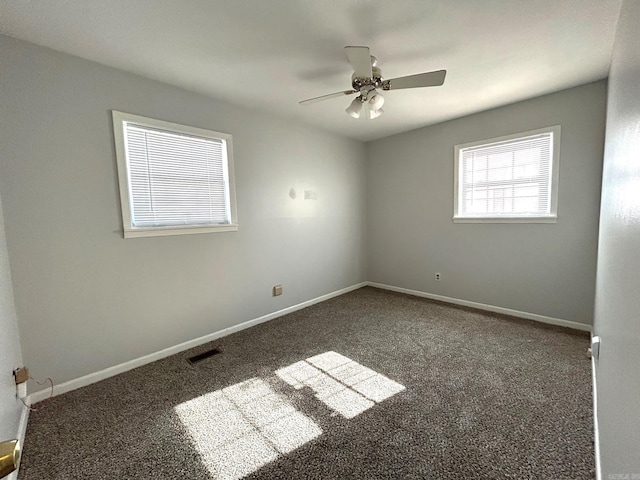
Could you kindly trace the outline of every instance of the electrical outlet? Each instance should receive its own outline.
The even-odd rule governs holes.
[[[435,273],[435,279],[436,281],[440,281],[441,279],[441,274],[439,273]]]
[[[282,295],[283,291],[282,285],[275,285],[273,288],[273,296],[278,296]]]
[[[601,343],[601,337],[599,336],[593,336],[591,342],[590,355],[597,361],[599,358],[600,349]]]
[[[27,395],[27,382],[29,378],[29,370],[25,367],[21,367],[13,371],[17,391],[16,393],[18,398],[24,399]]]
[[[14,373],[15,381],[16,385],[26,382],[29,378],[29,373],[27,368],[26,367],[22,367],[17,369],[12,373]]]

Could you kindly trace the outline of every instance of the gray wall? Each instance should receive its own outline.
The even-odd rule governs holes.
[[[2,66],[0,189],[5,205],[6,229],[24,357],[35,377],[51,377],[58,383],[148,354],[364,281],[366,277],[364,252],[365,148],[362,143],[319,132],[282,119],[254,112],[70,56],[5,37],[0,37],[0,62]],[[239,232],[149,238],[123,239],[110,109],[113,109],[233,134],[239,223]],[[280,282],[284,287],[283,297],[271,297],[271,287]],[[304,200],[304,189],[316,191],[318,200]],[[299,191],[296,201],[288,197],[291,187]]]
[[[16,388],[12,372],[18,367],[22,366],[22,355],[15,308],[5,233],[5,228],[2,204],[0,200],[0,441],[17,438],[19,421],[22,410],[22,403],[16,396]]]
[[[592,323],[599,205],[606,98],[606,82],[598,82],[368,143],[367,185],[368,245],[369,281],[587,324]],[[556,124],[562,125],[558,218],[557,224],[453,224],[454,145],[521,132]],[[434,280],[435,271],[443,274],[440,283]]]
[[[601,355],[596,368],[598,407],[596,412],[599,425],[602,478],[630,478],[640,474],[640,92],[640,2],[627,0],[621,9],[610,74],[605,156],[604,164],[594,333],[602,337]]]

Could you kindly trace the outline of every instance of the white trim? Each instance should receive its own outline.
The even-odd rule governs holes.
[[[543,323],[561,326],[583,331],[592,332],[592,326],[582,323],[531,313],[470,301],[434,294],[372,282],[366,282],[369,286],[402,293],[458,305],[512,316],[537,321]]]
[[[596,480],[601,480],[602,476],[600,456],[599,426],[598,422],[597,395],[596,366],[595,359],[592,355],[591,359],[592,375],[592,386],[593,408],[594,434],[595,467],[595,472]]]
[[[165,236],[189,234],[196,234],[237,231],[239,226],[236,224],[227,224],[223,225],[191,226],[177,227],[142,227],[124,228],[124,238],[133,238],[157,236]]]
[[[19,440],[21,445],[24,445],[24,440],[25,438],[28,421],[30,410],[29,406],[30,404],[28,400],[25,400],[26,405],[23,405],[19,424],[18,428],[17,437]]]
[[[53,391],[53,397],[91,384],[175,354],[259,324],[305,308],[366,286],[368,282],[362,282],[274,312],[212,333],[126,362],[56,385]],[[27,398],[27,403],[34,404],[46,399],[50,396],[50,388],[29,394]]]
[[[14,437],[18,439],[21,451],[24,451],[25,439],[29,415],[30,410],[28,406],[23,405],[17,432],[16,437]],[[20,466],[19,462],[18,468],[7,477],[6,476],[7,480],[17,480],[19,472]],[[29,404],[28,399],[25,403]]]
[[[454,223],[557,223],[557,218],[556,214],[551,216],[530,216],[510,217],[506,216],[494,217],[460,217],[454,216],[453,219]]]

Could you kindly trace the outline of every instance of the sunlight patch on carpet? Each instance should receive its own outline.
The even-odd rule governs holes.
[[[308,387],[314,391],[316,397],[330,408],[346,418],[353,418],[378,403],[404,390],[404,386],[336,352],[329,351],[296,363],[274,372],[281,378],[296,389]]]
[[[193,444],[211,475],[218,480],[238,480],[275,460],[280,456],[291,452],[322,434],[322,429],[311,419],[296,409],[285,396],[276,392],[265,380],[253,378],[184,402],[176,406],[175,410],[192,439]],[[330,351],[290,365],[275,372],[278,377],[296,389],[307,387],[313,391],[315,397],[335,412],[348,419],[353,418],[375,405],[404,390],[404,386],[336,352]]]
[[[180,419],[189,432],[195,447],[211,474],[216,478],[222,480],[238,480],[274,460],[279,456],[290,452],[319,436],[322,432],[319,426],[289,403],[286,398],[278,394],[264,381],[256,377],[223,389],[209,393],[177,405],[175,409]]]

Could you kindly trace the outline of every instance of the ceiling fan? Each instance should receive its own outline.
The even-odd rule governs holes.
[[[379,117],[383,112],[382,107],[385,99],[377,89],[392,90],[422,87],[441,86],[444,82],[447,70],[440,70],[384,80],[376,58],[370,54],[369,46],[346,46],[345,49],[348,59],[354,70],[352,77],[352,89],[321,96],[301,101],[298,103],[305,105],[328,99],[346,95],[359,94],[345,110],[352,117],[359,118],[364,114],[364,118],[371,119]]]

